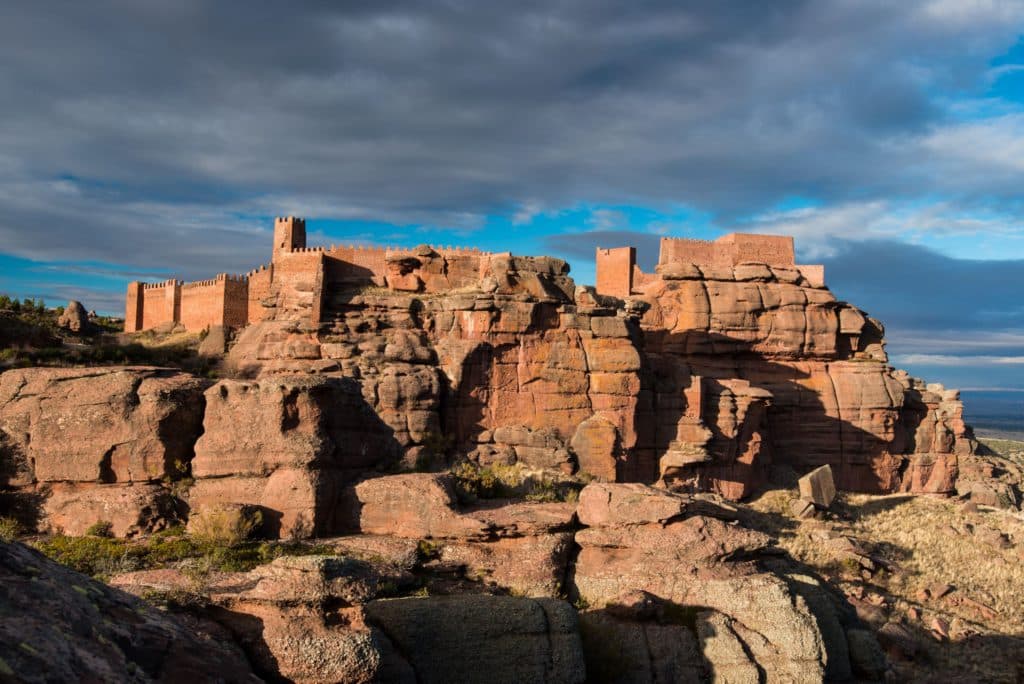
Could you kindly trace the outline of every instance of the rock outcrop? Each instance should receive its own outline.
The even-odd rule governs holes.
[[[341,556],[284,557],[247,573],[219,573],[198,590],[180,571],[143,571],[115,577],[113,584],[130,592],[152,596],[199,591],[201,600],[193,603],[192,614],[219,624],[238,641],[263,676],[298,682],[342,681],[347,682],[585,682],[585,669],[575,612],[570,604],[553,598],[530,599],[486,594],[430,597],[382,598],[387,578],[367,562]]]
[[[392,430],[407,463],[460,454],[482,464],[518,462],[532,467],[581,471],[608,480],[652,482],[659,479],[679,488],[716,491],[735,500],[748,495],[781,467],[803,472],[830,464],[839,488],[873,492],[949,493],[954,490],[958,458],[974,448],[957,393],[913,379],[887,365],[881,324],[793,268],[750,263],[733,266],[666,265],[625,301],[602,296],[587,288],[573,288],[562,267],[548,259],[490,261],[488,276],[455,291],[433,290],[429,296],[336,289],[325,293],[319,322],[302,325],[275,322],[249,327],[228,356],[229,367],[248,374],[331,373],[355,379],[375,411]]]
[[[315,376],[291,377],[279,376],[250,381],[222,380],[205,392],[206,409],[202,437],[197,441],[191,471],[196,483],[189,494],[189,505],[196,509],[221,503],[252,504],[263,509],[264,532],[272,536],[299,537],[324,534],[336,527],[333,512],[343,487],[360,473],[380,465],[393,465],[401,455],[391,431],[365,401],[358,385],[350,379]]]
[[[205,403],[203,393],[209,382],[178,371],[149,368],[110,368],[56,369],[13,369],[0,375],[0,457],[3,463],[0,486],[43,499],[43,525],[77,535],[99,520],[111,522],[115,533],[122,536],[160,527],[174,516],[175,506],[164,483],[186,476],[202,426]]]
[[[89,316],[81,303],[75,300],[71,300],[57,319],[57,325],[61,327],[76,333],[85,332],[90,325]]]
[[[180,570],[142,571],[114,577],[113,585],[140,595],[200,594],[185,604],[196,618],[216,622],[235,636],[261,674],[282,676],[295,681],[622,681],[635,682],[728,680],[811,681],[877,678],[880,673],[851,655],[851,640],[863,645],[863,629],[849,606],[793,563],[772,552],[770,538],[739,523],[731,506],[638,484],[593,483],[582,490],[577,504],[493,500],[460,507],[443,475],[419,474],[377,477],[356,485],[351,494],[365,506],[352,510],[354,534],[323,541],[344,555],[284,557],[246,573],[214,573],[200,586]],[[375,508],[385,501],[396,502],[396,514],[390,518]],[[571,596],[580,610],[557,597]]]
[[[4,681],[31,682],[83,681],[156,682],[204,681],[219,682],[259,682],[243,653],[218,625],[186,616],[172,616],[135,597],[84,576],[44,558],[41,554],[24,546],[0,541],[0,678]]]
[[[270,535],[334,534],[343,525],[335,514],[341,489],[367,474],[392,469],[442,469],[463,458],[485,467],[508,465],[615,481],[661,482],[679,491],[713,491],[732,499],[743,499],[781,471],[805,472],[828,464],[840,489],[874,492],[953,493],[960,459],[974,450],[957,392],[919,381],[887,365],[881,325],[795,268],[749,263],[709,266],[670,262],[638,284],[632,297],[619,300],[573,284],[562,260],[473,254],[474,269],[461,268],[460,255],[421,250],[389,265],[382,287],[355,286],[345,279],[310,283],[302,306],[285,306],[286,297],[268,298],[262,319],[234,335],[221,371],[229,377],[215,384],[167,371],[136,369],[9,371],[0,383],[0,438],[6,487],[29,488],[47,501],[52,526],[67,527],[95,516],[101,501],[132,501],[131,513],[114,521],[118,535],[152,527],[157,512],[226,502],[260,506]],[[173,502],[156,482],[188,476],[197,484]],[[103,491],[86,508],[82,482]],[[62,446],[75,429],[70,449]]]

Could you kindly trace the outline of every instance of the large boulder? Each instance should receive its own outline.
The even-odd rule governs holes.
[[[210,382],[175,370],[137,367],[114,368],[36,368],[11,370],[0,375],[0,432],[4,437],[4,461],[9,465],[6,485],[24,485],[34,482],[141,482],[180,477],[193,457],[193,445],[203,429],[204,391]]]
[[[351,529],[366,534],[389,535],[408,538],[485,537],[492,528],[486,521],[462,513],[457,510],[453,481],[445,474],[415,473],[372,478],[357,484],[350,495]]]
[[[83,681],[178,682],[182,681],[259,682],[242,651],[216,625],[184,616],[175,616],[159,610],[141,600],[50,561],[37,552],[20,544],[0,542],[0,677],[5,681],[32,682]]]
[[[389,635],[416,675],[416,681],[428,684],[432,682],[499,683],[537,682],[566,683],[586,681],[585,665],[578,630],[576,613],[568,603],[554,599],[534,599],[492,596],[447,596],[373,601],[366,606],[368,620]]]
[[[164,486],[154,483],[100,484],[87,483],[50,483],[37,488],[42,502],[41,526],[52,531],[74,536],[83,535],[94,523],[107,522],[111,524],[110,532],[116,537],[129,537],[162,529],[179,520],[181,514],[180,505]]]
[[[207,390],[204,432],[196,444],[191,474],[197,479],[189,498],[192,506],[206,506],[224,503],[252,504],[264,508],[265,532],[272,536],[305,536],[327,533],[336,528],[337,493],[360,474],[397,458],[398,450],[391,432],[367,403],[358,384],[351,379],[316,376],[280,376],[252,381],[222,380]]]
[[[727,508],[718,513],[713,504],[641,485],[596,483],[587,486],[580,494],[578,518],[586,527],[574,536],[580,550],[571,573],[575,593],[592,614],[584,616],[584,640],[589,662],[606,662],[608,654],[624,650],[612,643],[652,643],[652,650],[619,658],[619,665],[628,676],[613,681],[658,681],[669,672],[674,678],[693,677],[705,671],[705,664],[724,681],[743,681],[764,672],[769,681],[821,681],[827,671],[849,673],[849,657],[842,631],[819,598],[792,579],[762,570],[750,560],[767,556],[770,539],[762,533],[716,516],[729,517]],[[642,606],[651,601],[661,606],[656,612]],[[695,655],[698,641],[704,661]],[[638,592],[649,599],[636,600]]]
[[[152,597],[194,595],[191,612],[220,625],[243,647],[259,673],[270,680],[284,679],[297,682],[342,681],[346,682],[413,681],[412,676],[390,676],[403,673],[385,634],[366,624],[362,604],[376,596],[382,580],[368,563],[344,557],[322,556],[283,557],[246,573],[215,573],[199,585],[180,570],[139,571],[114,577],[111,584],[134,594]],[[381,663],[384,658],[390,660],[387,668]]]
[[[57,325],[73,332],[78,333],[86,331],[89,325],[89,317],[83,305],[79,302],[75,300],[71,300],[57,319]]]

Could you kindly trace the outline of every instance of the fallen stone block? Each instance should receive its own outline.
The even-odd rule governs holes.
[[[830,465],[825,465],[816,469],[799,479],[799,489],[801,498],[823,508],[828,508],[835,498],[836,492],[832,471]]]

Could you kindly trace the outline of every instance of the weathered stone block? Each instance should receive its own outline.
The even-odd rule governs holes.
[[[823,508],[829,507],[835,498],[836,491],[830,465],[824,465],[812,471],[799,479],[799,489],[801,498]]]

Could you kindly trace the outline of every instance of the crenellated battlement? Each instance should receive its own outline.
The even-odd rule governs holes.
[[[463,287],[479,280],[486,260],[491,254],[474,247],[458,246],[426,246],[408,247],[361,244],[310,246],[306,244],[306,221],[293,215],[274,219],[274,242],[270,262],[242,274],[219,274],[209,279],[187,282],[173,279],[158,283],[131,283],[126,300],[127,331],[143,330],[168,322],[180,323],[190,330],[215,325],[239,326],[261,320],[277,307],[300,310],[312,290],[315,317],[324,287],[334,284],[392,286],[397,289],[419,288],[433,292],[455,287]],[[424,273],[409,277],[403,270],[419,262]]]
[[[172,279],[156,283],[141,283],[144,290],[155,290],[182,285],[182,281]]]

